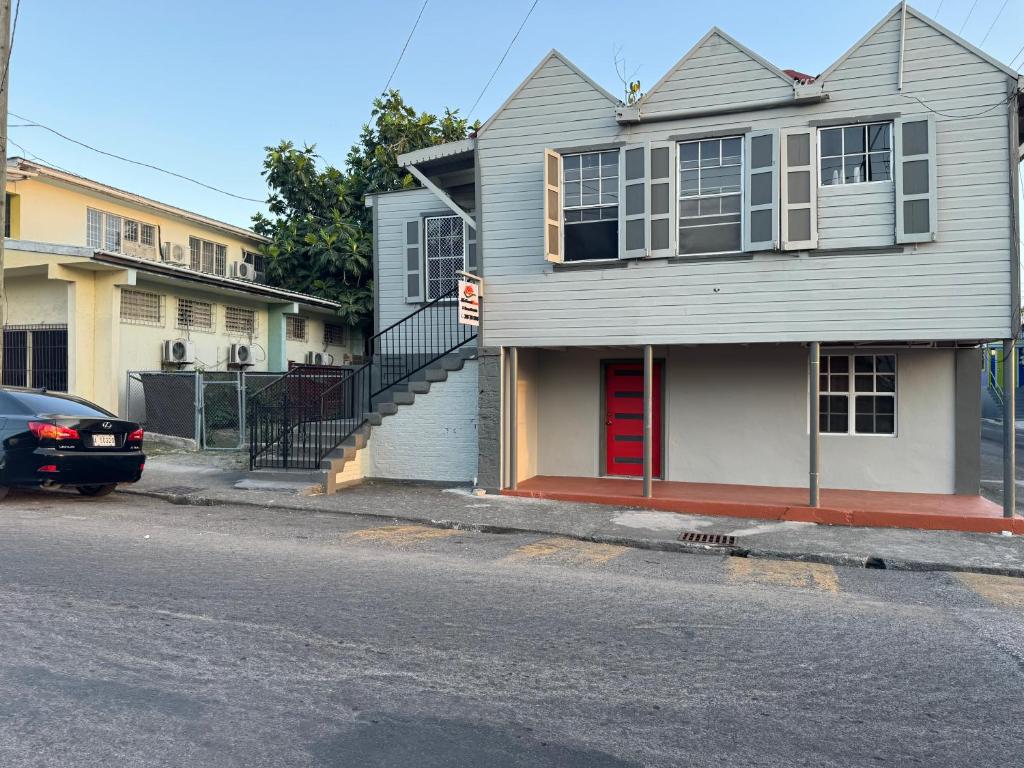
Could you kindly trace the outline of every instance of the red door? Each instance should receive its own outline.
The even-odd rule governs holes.
[[[643,476],[643,367],[642,362],[607,363],[605,371],[605,475],[622,476]],[[662,364],[655,360],[653,382],[653,473],[655,477],[661,476],[661,441],[662,417],[661,410]]]

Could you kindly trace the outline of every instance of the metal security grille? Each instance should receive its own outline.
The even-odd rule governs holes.
[[[323,343],[326,345],[344,345],[345,341],[345,327],[340,325],[332,324],[325,324],[324,329]]]
[[[68,391],[67,325],[10,325],[4,327],[3,336],[4,351],[3,360],[2,383],[7,386],[25,386],[43,388],[54,391]]]
[[[427,289],[427,300],[433,300],[446,295],[456,288],[458,279],[458,272],[465,270],[465,241],[463,220],[458,216],[442,216],[425,218],[426,242]]]
[[[286,340],[303,341],[307,341],[307,324],[304,318],[293,316],[286,316]]]
[[[163,296],[156,294],[142,291],[127,289],[121,289],[121,295],[120,318],[122,322],[129,323],[162,326],[164,321],[163,304]]]
[[[189,330],[213,330],[213,304],[189,299],[179,298],[177,304],[177,328]]]
[[[683,542],[690,543],[696,543],[714,546],[734,546],[736,542],[736,537],[732,535],[707,533],[685,532],[679,535],[678,539]]]
[[[256,315],[254,310],[245,308],[229,306],[225,308],[225,327],[227,332],[237,334],[251,336],[255,335],[256,329]]]

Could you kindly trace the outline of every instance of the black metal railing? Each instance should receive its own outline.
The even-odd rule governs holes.
[[[6,325],[3,329],[3,362],[2,385],[42,388],[55,391],[68,391],[68,331],[66,325],[36,324],[32,325]]]
[[[247,422],[249,426],[250,468],[317,469],[326,456],[367,423],[369,415],[392,389],[432,363],[461,347],[476,337],[476,328],[458,323],[457,287],[366,340],[366,363],[352,369],[299,365],[247,398]]]

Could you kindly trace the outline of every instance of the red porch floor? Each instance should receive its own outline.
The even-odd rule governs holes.
[[[820,508],[808,507],[806,488],[757,486],[655,481],[653,498],[643,498],[641,480],[597,478],[537,476],[519,483],[517,490],[504,490],[505,495],[638,507],[685,513],[810,522],[839,525],[987,532],[1011,531],[1024,535],[1024,518],[1017,516],[1009,520],[1002,518],[1002,507],[979,496],[822,489]]]

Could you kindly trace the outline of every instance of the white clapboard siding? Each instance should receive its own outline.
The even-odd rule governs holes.
[[[478,137],[486,291],[483,330],[485,344],[527,346],[634,345],[649,343],[696,343],[983,339],[1004,337],[1010,333],[1011,210],[1008,194],[1009,125],[1006,107],[986,110],[1007,96],[1008,75],[912,15],[907,16],[904,90],[897,92],[899,20],[898,12],[828,74],[823,84],[831,99],[824,103],[620,126],[608,97],[558,57],[550,57]],[[811,122],[885,115],[909,117],[937,113],[963,115],[963,120],[936,115],[936,159],[939,221],[936,242],[895,246],[895,197],[892,183],[818,188],[819,249],[807,252],[743,254],[721,258],[633,260],[604,269],[548,264],[543,257],[543,149],[615,144],[631,145],[670,140],[673,135],[806,128]],[[642,114],[752,103],[784,98],[792,89],[769,68],[720,35],[712,34],[643,99]]]

